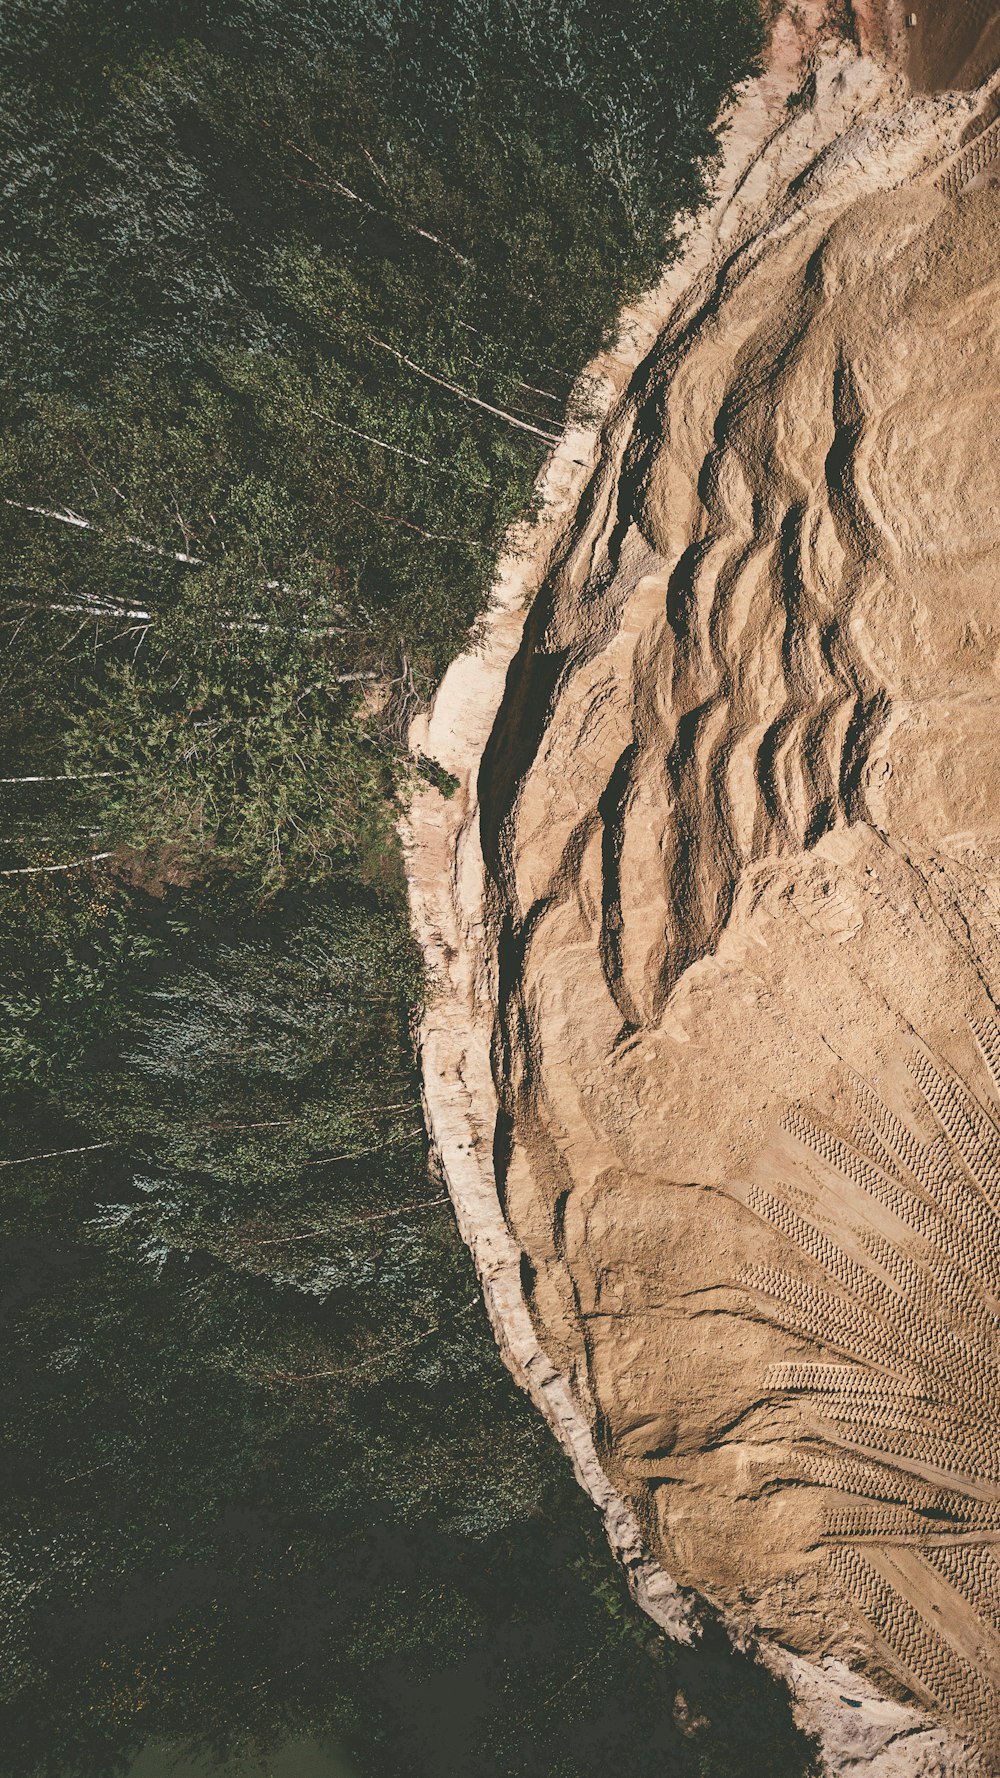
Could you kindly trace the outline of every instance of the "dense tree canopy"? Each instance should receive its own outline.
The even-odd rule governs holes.
[[[12,642],[8,684],[32,703],[31,766],[117,774],[94,782],[94,849],[173,842],[192,854],[263,858],[269,881],[337,866],[383,842],[387,759],[413,697],[426,694],[481,605],[503,531],[525,504],[578,372],[607,331],[622,297],[651,278],[666,253],[670,221],[701,195],[719,99],[756,50],[760,22],[754,0],[710,0],[692,23],[687,6],[495,0],[461,6],[243,3],[9,4],[0,20],[2,111],[8,142],[2,261],[8,296],[0,318],[0,480],[9,536],[0,606]],[[387,702],[378,723],[357,721],[360,686]]]
[[[0,1094],[4,1115],[5,1450],[0,1531],[6,1677],[0,1736],[11,1773],[109,1777],[149,1738],[224,1754],[315,1729],[339,1736],[372,1774],[433,1778],[712,1774],[755,1773],[805,1769],[784,1702],[758,1670],[720,1650],[681,1658],[628,1607],[587,1506],[499,1363],[441,1188],[428,1174],[410,1026],[424,986],[406,923],[394,820],[409,777],[405,726],[482,607],[504,530],[531,503],[535,474],[623,298],[652,278],[711,170],[718,103],[753,64],[761,33],[756,0],[559,0],[6,0],[0,11],[0,128],[5,136],[0,327],[3,691],[0,725]]]

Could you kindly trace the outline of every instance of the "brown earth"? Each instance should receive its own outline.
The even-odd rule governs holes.
[[[906,32],[907,72],[914,91],[934,92],[952,88],[967,88],[979,84],[1000,65],[1000,9],[993,0],[934,0],[930,3],[907,5],[906,12],[916,12],[917,24]]]
[[[1000,198],[993,98],[917,100],[845,50],[820,66],[813,110],[743,99],[729,190],[641,323],[660,335],[602,431],[554,458],[545,544],[552,568],[529,605],[532,541],[509,561],[479,641],[452,669],[414,743],[461,780],[449,806],[425,792],[411,815],[410,877],[417,927],[442,988],[423,1025],[429,1120],[506,1356],[571,1451],[648,1610],[677,1634],[689,1634],[674,1578],[780,1656],[836,1771],[927,1775],[1000,1769],[1000,1241],[1000,730],[1000,478]],[[878,1697],[871,1682],[954,1723],[970,1750]]]
[[[852,0],[851,11],[860,48],[905,71],[911,88],[920,94],[973,88],[988,78],[1000,64],[1000,9],[993,0],[919,0]]]
[[[604,1464],[672,1576],[794,1652],[841,1656],[950,1711],[992,1759],[1000,1760],[1000,1435],[1000,1029],[994,997],[1000,983],[1000,197],[989,184],[956,198],[930,186],[865,197],[775,247],[651,374],[636,411],[635,436],[599,537],[560,574],[541,608],[483,765],[484,851],[493,879],[501,989],[497,1049],[503,1127],[501,1197],[530,1267],[530,1303],[545,1344],[588,1402]]]

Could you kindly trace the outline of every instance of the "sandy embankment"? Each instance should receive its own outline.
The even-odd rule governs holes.
[[[643,1606],[675,1636],[696,1633],[698,1596],[708,1598],[738,1634],[763,1639],[837,1772],[967,1774],[975,1764],[948,1727],[885,1693],[894,1688],[959,1711],[961,1729],[985,1747],[991,1629],[974,1608],[991,1545],[992,1451],[941,1414],[925,1435],[940,1464],[896,1498],[877,1479],[910,1459],[890,1427],[893,1387],[926,1406],[927,1378],[882,1340],[891,1290],[921,1305],[917,1346],[977,1405],[985,1385],[982,1305],[935,1332],[933,1256],[922,1248],[935,1207],[894,1152],[925,1140],[905,1081],[888,1115],[868,1105],[883,1146],[873,1157],[846,1118],[847,1076],[878,1085],[905,1029],[917,1029],[968,1076],[967,1024],[988,1016],[993,911],[988,848],[991,688],[961,650],[991,659],[987,454],[950,459],[948,391],[959,376],[968,437],[992,433],[976,388],[994,347],[976,243],[997,235],[993,197],[953,198],[991,168],[992,138],[940,174],[977,112],[976,99],[911,100],[883,68],[840,45],[819,60],[812,101],[787,110],[795,45],[735,107],[718,197],[657,291],[624,319],[619,348],[593,369],[602,425],[569,433],[544,472],[545,512],[505,559],[480,643],[453,665],[412,743],[460,779],[455,798],[420,792],[406,834],[414,921],[438,987],[421,1031],[427,1119],[505,1358],[570,1452]],[[921,1543],[926,1513],[947,1519],[949,1569]],[[952,1500],[957,1457],[977,1472],[971,1514]],[[935,1621],[911,1620],[920,1586],[947,1633],[939,1658]],[[940,514],[973,545],[947,552]],[[966,1205],[965,1245],[983,1233]],[[955,764],[955,723],[972,769]],[[949,1186],[962,1156],[938,1158]]]

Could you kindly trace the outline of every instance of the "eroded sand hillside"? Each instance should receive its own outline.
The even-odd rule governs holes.
[[[987,98],[914,100],[843,50],[821,74],[813,109],[772,128],[736,177],[686,282],[679,275],[656,341],[595,447],[595,466],[535,599],[511,597],[417,739],[464,779],[454,812],[428,791],[414,816],[416,916],[445,984],[424,1045],[431,1122],[484,1274],[510,1358],[567,1438],[628,1559],[661,1575],[660,1618],[681,1629],[684,1589],[720,1609],[735,1631],[782,1649],[792,1677],[835,1676],[806,1712],[838,1770],[951,1773],[1000,1770],[1000,535],[1000,137]],[[859,1731],[834,1720],[846,1679],[861,1674]],[[911,1700],[952,1727],[939,1735],[878,1697]],[[460,712],[480,686],[470,759]]]
[[[932,188],[866,197],[774,248],[650,383],[608,531],[581,598],[575,575],[563,576],[530,659],[522,699],[546,715],[544,735],[489,804],[501,965],[500,1082],[511,1131],[501,1179],[509,1223],[533,1267],[532,1301],[547,1343],[579,1377],[611,1476],[630,1498],[669,1571],[792,1648],[880,1662],[987,1730],[1000,1728],[1000,1621],[988,1607],[1000,1584],[989,1536],[1000,1537],[996,1288],[1000,1285],[1000,1140],[993,1122],[1000,1044],[991,989],[1000,982],[999,608],[1000,200],[991,188],[954,202]],[[500,749],[516,756],[525,737],[521,704]]]

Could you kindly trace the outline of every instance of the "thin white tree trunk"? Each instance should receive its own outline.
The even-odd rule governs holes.
[[[526,390],[539,395],[554,402],[561,407],[565,405],[564,399],[554,393],[545,390],[519,379],[518,386]]]
[[[397,1218],[415,1211],[422,1211],[449,1201],[449,1194],[445,1193],[435,1198],[411,1202],[393,1209],[365,1216],[343,1219],[337,1226],[360,1226],[370,1222]],[[315,1239],[330,1238],[335,1231],[328,1227],[285,1237],[270,1238],[254,1243],[261,1248],[275,1245],[287,1245]],[[247,1241],[254,1241],[252,1234],[239,1237]]]
[[[445,239],[401,217],[394,215],[375,205],[334,177],[326,180],[330,187],[349,199],[357,203],[373,214],[381,216],[400,228],[413,233],[450,253],[459,263],[466,265],[470,263],[467,257]],[[313,157],[306,156],[311,162]]]
[[[114,855],[110,850],[65,863],[50,865],[0,870],[0,878],[5,878],[30,874],[44,874],[68,871],[79,867],[106,859]]]
[[[389,344],[373,336],[367,336],[369,342],[388,352],[413,371],[432,383],[442,387],[474,405],[500,418],[510,425],[533,434],[552,446],[559,442],[559,435],[540,428],[475,396],[469,391],[428,371],[407,357]]]
[[[94,779],[104,779],[120,775],[120,772],[104,771],[100,772],[73,774],[59,774],[36,776],[10,777],[0,777],[0,784],[26,784],[89,780]]]
[[[76,603],[35,602],[19,601],[15,607],[71,615],[82,615],[97,620],[104,619],[127,620],[150,625],[157,621],[154,613],[145,610],[113,605],[94,596],[82,594]],[[261,619],[248,618],[226,622],[220,626],[223,631],[231,633],[246,629],[261,633],[283,632],[293,630],[302,635],[321,637],[333,637],[344,635],[343,627],[338,625],[318,626],[301,626],[273,624]],[[273,587],[278,583],[267,583]]]
[[[133,619],[145,623],[153,622],[153,614],[147,611],[114,605],[95,596],[82,594],[76,602],[68,603],[34,600],[9,601],[12,608],[30,611],[45,611],[68,615],[81,615],[98,620],[102,618]]]
[[[460,472],[435,463],[430,459],[387,442],[375,436],[349,426],[314,408],[307,411],[327,424],[348,432],[353,436],[371,443],[384,450],[431,468],[437,473],[442,473],[483,488],[489,487],[490,483],[475,477],[465,476]]]
[[[78,529],[88,531],[101,536],[107,536],[107,528],[67,508],[49,508],[5,497],[4,505]],[[182,551],[172,551],[128,532],[122,540],[146,553],[187,566],[200,568],[210,566],[207,559]],[[272,579],[261,583],[265,591],[295,592],[287,583]],[[108,607],[109,614],[133,616],[148,620],[148,614],[122,611]],[[52,608],[72,610],[72,606]]]
[[[295,181],[314,185],[321,183],[372,213],[383,217],[401,228],[414,233],[447,251],[460,263],[465,265],[470,263],[467,257],[445,239],[402,217],[396,216],[375,205],[326,170],[318,160],[300,145],[287,138],[279,138],[283,145],[299,155],[320,172],[322,181]],[[385,176],[377,167],[368,151],[363,144],[358,144],[383,184],[389,186]],[[258,119],[272,134],[271,126]]]
[[[71,1147],[56,1151],[49,1151],[22,1157],[0,1161],[0,1167],[9,1167],[47,1158],[59,1158],[63,1156],[101,1150],[114,1146],[113,1142],[107,1141],[100,1143],[78,1147]]]
[[[4,497],[4,503],[8,506],[79,529],[92,531],[101,535],[106,535],[106,528],[67,508],[48,508]],[[125,541],[147,553],[186,565],[199,566],[207,565],[204,559],[185,552],[171,551],[132,534],[126,534]]]
[[[452,534],[443,534],[431,532],[411,521],[399,516],[380,512],[353,496],[348,496],[352,504],[384,523],[401,527],[411,531],[427,540],[438,541],[452,541],[465,544],[472,548],[483,548],[481,540],[467,536]]]

